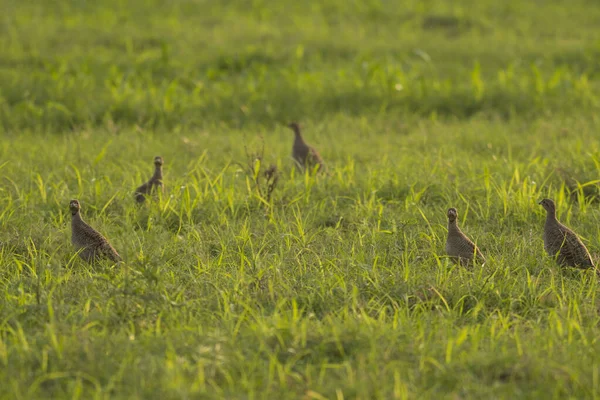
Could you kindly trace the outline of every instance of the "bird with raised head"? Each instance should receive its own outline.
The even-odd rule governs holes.
[[[75,199],[70,201],[69,207],[72,215],[71,225],[72,233],[72,242],[76,249],[80,250],[79,255],[81,258],[90,263],[93,263],[102,259],[107,259],[116,263],[122,259],[117,252],[110,244],[106,238],[83,220],[80,213],[81,206],[78,200]]]
[[[458,214],[456,208],[450,208],[447,210],[448,226],[448,230],[445,248],[446,253],[453,261],[458,263],[463,266],[466,266],[472,263],[476,259],[483,263],[485,262],[485,258],[475,244],[462,232],[457,223]]]
[[[143,203],[147,195],[151,194],[155,189],[163,190],[163,174],[162,167],[164,162],[162,157],[156,156],[154,159],[155,170],[153,176],[146,182],[137,188],[136,189],[134,194],[135,198],[138,203]]]
[[[589,252],[578,236],[571,230],[557,220],[556,213],[556,206],[553,200],[549,199],[543,199],[538,204],[542,206],[546,211],[546,217],[543,236],[545,250],[549,256],[554,257],[559,265],[586,269],[587,268],[595,268]]]
[[[296,122],[292,122],[287,126],[294,131],[295,137],[292,149],[292,156],[298,166],[302,168],[302,169],[307,168],[311,169],[316,165],[318,170],[322,170],[324,167],[324,163],[320,155],[316,149],[306,143],[302,135],[300,125]]]

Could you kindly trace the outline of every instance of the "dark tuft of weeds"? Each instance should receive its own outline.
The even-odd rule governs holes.
[[[268,207],[271,203],[272,196],[277,186],[280,176],[278,168],[275,164],[271,164],[265,169],[264,157],[265,151],[264,138],[261,137],[261,147],[257,150],[251,151],[245,146],[246,163],[236,162],[246,174],[249,181],[256,197],[260,200],[262,204]]]

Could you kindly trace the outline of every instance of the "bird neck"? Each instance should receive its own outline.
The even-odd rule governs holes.
[[[546,219],[546,223],[548,223],[553,222],[557,220],[556,217],[556,212],[555,210],[553,211],[548,210],[547,212]]]
[[[456,220],[450,221],[449,219],[448,224],[448,234],[460,232],[460,230],[458,227],[457,222]]]
[[[79,209],[73,214],[72,215],[72,224],[75,224],[81,221],[83,221],[82,220]]]
[[[154,175],[153,174],[152,180],[162,180],[163,176],[162,169],[162,165],[156,165]]]
[[[300,145],[306,145],[302,136],[299,129],[294,129],[295,137],[295,144]]]

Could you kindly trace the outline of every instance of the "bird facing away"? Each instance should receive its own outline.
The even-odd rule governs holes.
[[[589,252],[583,243],[575,233],[557,220],[556,215],[556,207],[554,201],[550,199],[544,199],[539,202],[546,211],[546,217],[543,237],[545,250],[549,256],[555,257],[559,265],[564,266],[583,268],[595,268]]]
[[[70,201],[69,207],[72,215],[71,227],[72,229],[72,242],[75,247],[80,250],[79,254],[81,258],[90,263],[103,259],[108,259],[116,263],[122,259],[106,238],[93,228],[83,221],[80,214],[80,202],[75,199]]]
[[[477,247],[460,229],[457,224],[457,220],[458,214],[456,208],[451,208],[447,210],[448,224],[448,231],[445,249],[446,253],[450,256],[453,261],[458,263],[463,266],[467,266],[473,262],[474,257],[475,255],[480,262],[485,262],[485,258]]]
[[[321,170],[324,166],[322,158],[316,150],[305,142],[302,136],[300,127],[298,123],[292,122],[287,126],[294,131],[295,137],[292,152],[293,158],[299,167],[312,169],[316,165],[318,170]]]
[[[162,169],[163,161],[162,157],[156,156],[154,159],[155,170],[153,175],[148,181],[137,188],[134,193],[136,201],[139,203],[144,203],[146,196],[152,193],[154,189],[163,189],[163,173]]]

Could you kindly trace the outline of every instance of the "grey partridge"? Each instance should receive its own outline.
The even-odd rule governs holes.
[[[292,152],[293,158],[299,167],[310,169],[317,165],[317,170],[321,170],[324,166],[323,160],[315,148],[307,144],[302,136],[299,123],[293,122],[287,126],[294,131],[295,137]]]
[[[559,265],[564,266],[583,268],[595,268],[589,252],[578,236],[571,230],[557,220],[556,215],[556,207],[554,201],[550,199],[544,199],[539,202],[546,211],[546,217],[543,237],[545,250],[549,256],[555,257]]]
[[[458,214],[456,208],[451,208],[447,210],[448,224],[448,231],[445,249],[446,252],[454,262],[458,262],[460,265],[465,266],[471,264],[475,257],[481,262],[485,262],[485,258],[477,247],[460,229],[457,224],[457,220]]]
[[[134,195],[137,202],[142,204],[145,200],[146,196],[152,193],[154,189],[163,188],[163,173],[162,169],[163,163],[163,158],[157,155],[154,159],[155,170],[153,175],[147,182],[136,188]]]
[[[69,207],[72,215],[71,227],[72,231],[72,242],[75,247],[80,250],[79,254],[81,258],[90,263],[93,263],[102,259],[107,259],[116,263],[122,259],[114,248],[113,248],[105,237],[85,222],[83,220],[80,213],[80,202],[75,199],[70,201]]]

